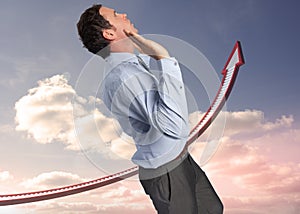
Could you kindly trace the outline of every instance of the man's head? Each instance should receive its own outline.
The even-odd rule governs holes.
[[[109,44],[113,44],[122,39],[127,38],[126,34],[123,32],[126,30],[137,32],[137,29],[131,23],[127,18],[126,14],[121,14],[110,8],[104,7],[101,5],[95,5],[85,10],[85,11],[81,16],[79,21],[77,25],[78,32],[84,46],[92,53],[97,54],[100,50],[101,52],[100,56],[104,57],[108,56],[112,47],[106,48]],[[117,51],[127,51],[127,47],[123,46],[117,48],[116,47]]]

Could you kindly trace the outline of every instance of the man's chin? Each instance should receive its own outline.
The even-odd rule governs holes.
[[[139,32],[137,28],[134,28],[136,27],[132,24],[131,23],[132,30],[133,32],[138,33]]]

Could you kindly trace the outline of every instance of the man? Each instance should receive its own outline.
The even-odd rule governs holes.
[[[127,15],[118,13],[114,10],[100,5],[94,5],[82,14],[77,25],[80,37],[85,47],[91,52],[105,58],[109,68],[109,72],[106,76],[102,88],[102,99],[108,108],[118,120],[124,132],[133,138],[137,149],[132,158],[133,162],[139,166],[139,175],[140,181],[145,191],[151,198],[157,213],[168,214],[223,213],[223,206],[205,174],[190,156],[185,145],[189,133],[188,114],[184,86],[179,65],[175,58],[170,57],[168,51],[161,45],[139,35],[137,30],[127,17]],[[160,65],[159,71],[154,71],[150,69],[149,63],[150,57]],[[141,55],[134,55],[136,49],[140,51]]]

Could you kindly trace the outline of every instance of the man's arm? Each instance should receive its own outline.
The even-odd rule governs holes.
[[[135,33],[127,32],[126,33],[137,48],[143,53],[151,56],[157,60],[161,65],[161,70],[159,73],[158,78],[157,91],[159,95],[154,97],[152,93],[145,93],[140,100],[142,103],[146,100],[154,100],[152,107],[147,109],[149,122],[162,132],[172,137],[178,138],[187,137],[189,129],[188,124],[188,113],[184,85],[179,65],[176,59],[171,57],[166,49],[159,44],[151,40],[145,38]],[[145,99],[145,96],[153,96]],[[136,111],[138,111],[137,107]]]
[[[148,55],[151,56],[157,60],[159,60],[165,58],[169,58],[170,56],[168,52],[164,47],[157,43],[151,40],[147,39],[136,33],[130,31],[124,30],[125,33],[133,43],[134,45],[140,52]]]

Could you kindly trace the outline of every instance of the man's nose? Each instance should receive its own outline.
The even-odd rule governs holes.
[[[125,13],[122,14],[123,18],[123,19],[127,19],[127,14]]]

